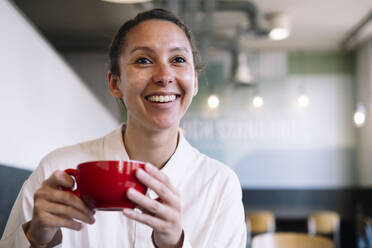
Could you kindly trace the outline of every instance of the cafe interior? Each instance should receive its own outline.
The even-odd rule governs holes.
[[[77,0],[73,1],[23,0],[2,0],[0,4],[0,114],[0,236],[3,232],[12,206],[23,183],[38,165],[42,157],[56,148],[100,137],[110,132],[126,120],[126,109],[110,95],[107,84],[108,58],[108,47],[115,32],[123,23],[141,11],[157,7],[171,10],[183,19],[194,33],[205,67],[199,75],[199,91],[181,122],[181,131],[188,141],[199,150],[231,167],[239,178],[242,188],[247,227],[247,247],[259,248],[282,247],[312,247],[361,248],[372,247],[372,32],[372,0],[130,0]],[[313,237],[326,238],[330,246],[298,245]],[[290,243],[276,247],[275,242]]]

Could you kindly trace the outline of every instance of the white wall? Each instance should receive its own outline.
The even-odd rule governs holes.
[[[0,1],[0,112],[1,116],[0,141],[0,164],[15,166],[33,170],[44,155],[53,149],[62,146],[72,144],[104,135],[120,125],[114,117],[94,96],[81,80],[41,35],[35,29],[21,13],[9,1]]]
[[[372,40],[359,47],[357,54],[357,101],[364,104],[366,107],[366,120],[365,125],[361,128],[359,128],[357,133],[358,137],[358,168],[359,182],[361,186],[371,186],[372,184],[372,114],[372,45]]]

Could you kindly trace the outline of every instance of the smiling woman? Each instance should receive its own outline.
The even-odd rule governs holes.
[[[234,247],[245,248],[246,234],[241,188],[237,177],[231,169],[221,163],[202,154],[190,145],[179,130],[179,123],[189,106],[198,89],[198,73],[201,67],[200,59],[189,29],[176,17],[166,10],[154,9],[140,14],[122,26],[113,41],[110,52],[111,67],[108,73],[108,85],[113,96],[123,101],[127,109],[127,123],[102,138],[68,147],[57,149],[46,156],[24,185],[14,206],[1,242],[1,247],[47,247],[60,244],[64,247]],[[123,212],[96,212],[77,196],[60,188],[71,188],[74,184],[72,178],[62,170],[90,160],[137,160],[146,162],[146,167],[136,170],[136,178],[149,189],[146,196],[131,188],[126,193],[128,198],[137,205],[139,211],[124,207]]]

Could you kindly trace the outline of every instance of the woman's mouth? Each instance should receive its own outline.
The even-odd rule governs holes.
[[[145,99],[151,102],[156,103],[165,103],[172,102],[176,100],[176,98],[180,97],[180,95],[176,94],[172,94],[170,95],[156,95],[146,96]]]

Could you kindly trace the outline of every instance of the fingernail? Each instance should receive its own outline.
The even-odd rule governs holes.
[[[123,214],[126,215],[130,215],[130,209],[124,208],[123,210]]]
[[[127,190],[127,194],[131,196],[134,196],[135,194],[134,189],[130,188]]]
[[[144,170],[140,169],[139,168],[137,173],[139,173],[137,175],[141,177],[145,176],[145,174]]]
[[[93,224],[95,223],[95,218],[91,217],[90,220],[91,221],[88,223]]]

